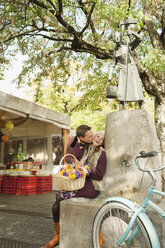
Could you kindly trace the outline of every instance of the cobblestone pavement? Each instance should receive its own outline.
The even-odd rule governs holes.
[[[0,248],[13,248],[17,247],[21,248],[26,247],[37,247],[35,248],[41,247],[48,242],[51,238],[53,234],[53,221],[51,215],[51,207],[55,200],[55,191],[47,194],[40,194],[25,196],[18,195],[0,194],[0,240],[1,240],[0,244]],[[22,245],[19,245],[19,242],[22,242]],[[5,246],[5,242],[8,244]]]

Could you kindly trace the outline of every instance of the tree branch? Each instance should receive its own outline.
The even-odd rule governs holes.
[[[81,40],[79,43],[79,46],[73,46],[73,41],[72,44],[72,49],[76,52],[86,52],[92,54],[96,56],[96,58],[101,59],[107,59],[112,58],[113,54],[113,51],[107,51],[103,49],[90,45],[92,44],[86,43],[87,42]]]
[[[9,42],[10,41],[15,39],[16,38],[22,37],[25,36],[42,36],[44,38],[54,41],[70,42],[72,42],[72,40],[70,39],[54,38],[43,34],[35,33],[30,33],[34,31],[30,31],[28,32],[27,32],[20,34],[10,37],[6,40],[2,41],[5,43]]]
[[[85,26],[80,33],[81,36],[88,27],[90,25],[93,35],[94,33],[95,35],[96,31],[94,27],[93,20],[92,22],[91,16],[93,12],[95,6],[95,2],[94,2],[90,11],[88,15],[88,13],[84,5],[81,0],[78,0],[79,5],[80,5],[82,10],[86,16],[87,18],[87,22]]]
[[[62,4],[62,0],[58,0],[59,6],[59,13],[62,14],[63,9]]]
[[[160,79],[160,83],[159,83],[157,78],[155,78],[155,76],[151,73],[153,72],[146,72],[145,70],[141,70],[140,75],[141,78],[145,89],[147,93],[153,96],[157,99],[157,101],[159,104],[164,100],[165,96],[165,91],[164,93],[162,87],[164,87]]]
[[[55,11],[56,9],[56,8],[54,4],[51,0],[47,0],[48,4],[49,2],[50,4],[54,9]]]
[[[162,32],[160,38],[161,39],[163,46],[164,44],[164,50],[165,48],[165,1],[163,5],[162,17],[161,21],[162,25]]]
[[[151,40],[151,42],[154,48],[159,49],[163,49],[163,45],[160,39],[160,37],[157,31],[155,26],[155,22],[152,19],[152,14],[150,8],[144,7],[143,9],[144,15],[147,17],[144,19],[145,25],[146,23],[147,30]]]
[[[1,29],[0,27],[0,31],[3,31],[7,26],[11,25],[11,21],[9,21],[1,26],[3,27]]]
[[[50,40],[57,41],[68,42],[72,42],[71,47],[67,47],[63,46],[62,47],[61,49],[66,50],[72,50],[76,52],[87,52],[96,56],[97,58],[102,59],[107,59],[112,57],[112,53],[111,51],[107,51],[103,49],[94,46],[84,41],[83,40],[81,36],[82,36],[82,34],[90,24],[91,28],[92,26],[93,32],[95,32],[93,22],[92,24],[91,16],[93,12],[95,4],[96,3],[93,4],[91,9],[89,13],[85,9],[81,0],[79,0],[79,3],[83,9],[87,17],[87,23],[86,25],[81,32],[77,32],[73,27],[64,20],[61,14],[62,14],[62,0],[58,0],[59,7],[59,11],[55,13],[54,9],[48,10],[48,6],[38,1],[40,0],[31,0],[33,3],[51,12],[57,19],[60,24],[65,28],[69,31],[68,32],[74,36],[73,40],[67,39],[55,38],[42,34],[34,34],[37,36],[41,36]],[[55,7],[51,0],[47,0],[52,6],[55,10]],[[32,35],[28,33],[24,35]],[[37,29],[39,28],[35,26]]]
[[[47,10],[48,10],[48,7],[44,4],[37,0],[29,0],[29,3],[34,3],[34,4]],[[51,10],[48,11],[53,12]]]
[[[44,4],[40,2],[37,0],[31,0],[29,1],[47,10],[52,14],[54,15],[61,25],[67,29],[68,29],[68,30],[70,33],[76,35],[74,36],[78,36],[78,32],[69,24],[63,19],[61,15],[62,11],[62,1],[60,0],[58,0],[59,6],[59,12],[56,11],[56,14],[55,11],[56,10],[51,9],[47,9],[49,8]],[[46,0],[50,2],[52,1],[48,0]]]
[[[68,42],[72,42],[72,40],[70,39],[56,38],[52,37],[42,34],[38,34],[40,33],[36,34],[33,34],[33,36],[43,36],[41,37],[45,38],[49,40],[56,41]],[[32,34],[28,34],[26,35],[30,35]]]

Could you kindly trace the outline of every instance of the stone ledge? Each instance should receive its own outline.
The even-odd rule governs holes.
[[[82,198],[82,197],[65,200],[60,203],[60,243],[59,247],[62,248],[71,248],[75,247],[82,248],[86,247],[87,248],[92,248],[92,231],[93,219],[97,211],[105,201],[107,199],[102,196],[99,197],[95,199]]]

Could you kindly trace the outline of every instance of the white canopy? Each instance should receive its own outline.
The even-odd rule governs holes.
[[[62,114],[58,112],[48,109],[39,105],[20,98],[7,94],[3,92],[0,92],[0,117],[1,121],[5,120],[6,119],[12,119],[20,117],[37,120],[44,122],[46,122],[54,125],[60,128],[66,129],[70,129],[70,117],[67,115]]]

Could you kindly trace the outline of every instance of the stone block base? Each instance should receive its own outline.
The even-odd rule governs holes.
[[[79,198],[74,198],[62,201],[60,204],[60,242],[59,247],[62,248],[72,248],[76,247],[81,248],[92,248],[92,230],[93,220],[96,213],[105,201],[105,198],[101,197],[99,197],[95,199]]]

